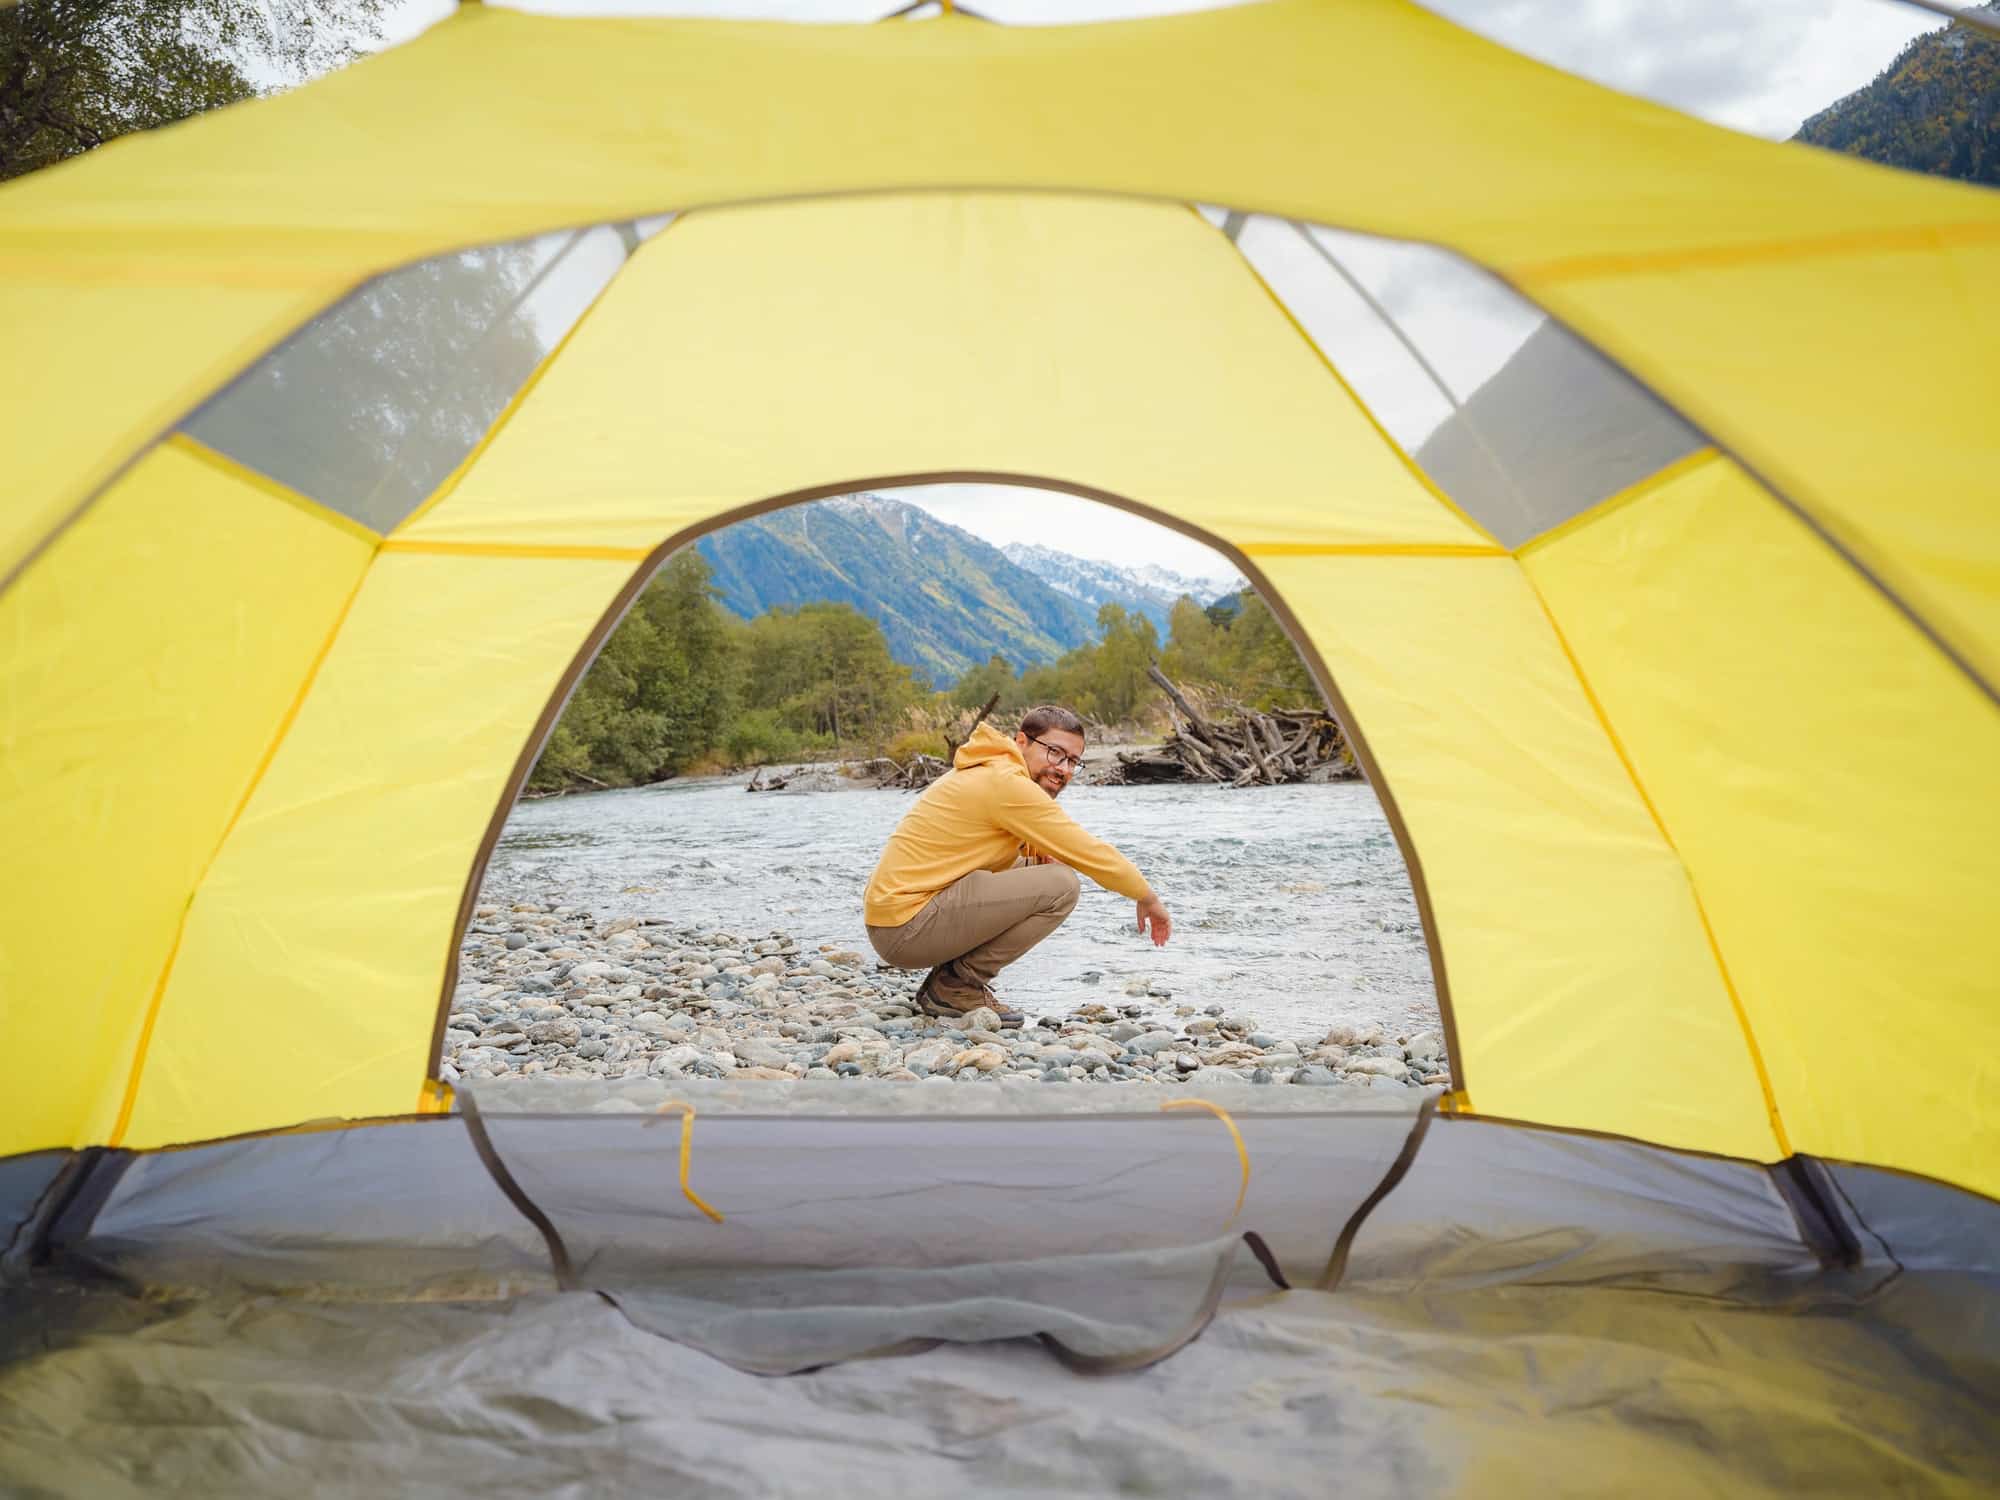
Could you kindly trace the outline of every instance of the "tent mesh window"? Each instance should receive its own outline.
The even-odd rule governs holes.
[[[463,462],[635,250],[671,218],[659,217],[588,227],[434,257],[373,278],[295,333],[186,419],[180,430],[188,437],[377,532],[390,531],[433,494]]]
[[[1202,214],[1229,236],[1258,276],[1391,438],[1451,500],[1507,547],[1519,546],[1706,447],[1705,437],[1615,365],[1488,272],[1444,249],[1206,206]]]

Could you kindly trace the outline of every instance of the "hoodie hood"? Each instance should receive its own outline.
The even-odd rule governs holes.
[[[1024,756],[1012,736],[1004,734],[987,724],[983,723],[976,727],[966,743],[959,747],[954,758],[954,769],[965,769],[982,764],[1011,762],[1026,774],[1026,765]]]

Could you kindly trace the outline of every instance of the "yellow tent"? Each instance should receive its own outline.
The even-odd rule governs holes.
[[[1813,1157],[2000,1193],[2000,796],[2000,301],[2000,196],[1729,133],[1553,72],[1393,0],[1267,2],[1131,23],[1016,30],[960,16],[868,27],[555,19],[472,5],[418,39],[307,87],[113,145],[0,190],[0,315],[9,331],[0,543],[0,1032],[7,1054],[0,1155],[161,1146],[450,1108],[436,1077],[457,945],[498,830],[571,684],[659,559],[712,527],[799,499],[930,479],[1014,480],[1105,499],[1212,541],[1238,563],[1290,625],[1389,810],[1418,894],[1449,1034],[1448,1118],[1514,1121],[1765,1165]],[[601,225],[626,226],[617,271],[478,439],[405,500],[319,491],[270,462],[226,404],[345,298],[461,251]],[[1482,498],[1416,463],[1287,280],[1338,233],[1435,248],[1520,297],[1685,443],[1608,489]],[[268,1054],[274,1015],[340,1063],[302,1070]]]

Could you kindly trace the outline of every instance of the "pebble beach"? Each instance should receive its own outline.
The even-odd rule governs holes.
[[[782,930],[742,934],[631,913],[603,917],[582,906],[519,900],[479,906],[463,943],[441,1074],[446,1083],[497,1084],[527,1078],[722,1080],[771,1084],[870,1079],[920,1086],[993,1083],[1154,1087],[1213,1082],[1344,1089],[1437,1090],[1449,1085],[1442,1040],[1435,1029],[1393,1033],[1378,1024],[1339,1024],[1300,1034],[1139,977],[1102,976],[1102,996],[1004,1032],[992,1010],[977,1010],[960,1021],[923,1016],[910,1001],[922,973],[883,968],[872,954],[828,944],[802,944]]]

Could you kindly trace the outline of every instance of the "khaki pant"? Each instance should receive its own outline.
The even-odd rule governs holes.
[[[974,871],[937,894],[908,923],[893,927],[868,926],[870,941],[884,962],[898,968],[941,968],[933,987],[945,1002],[967,1008],[985,1002],[985,993],[998,973],[1059,927],[1076,905],[1080,888],[1078,875],[1065,865],[1020,865],[1002,872]]]

